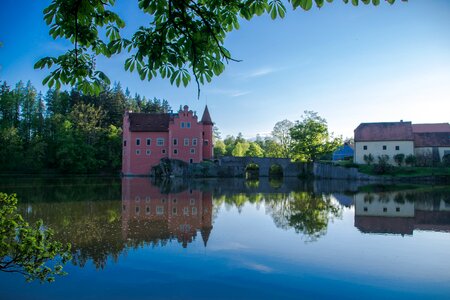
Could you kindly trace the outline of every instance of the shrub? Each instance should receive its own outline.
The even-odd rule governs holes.
[[[387,155],[380,155],[382,156],[378,156],[378,164],[374,165],[373,170],[374,173],[379,175],[386,174],[390,173],[392,170],[392,166],[388,163],[389,159],[389,156]]]
[[[396,154],[395,156],[394,154],[394,158],[395,162],[399,165],[397,166],[401,166],[405,158],[405,155],[403,154]]]
[[[371,165],[373,163],[374,159],[373,155],[371,154],[366,155],[366,153],[363,157],[364,161],[369,165]]]
[[[416,155],[416,165],[422,167],[431,167],[433,164],[433,160],[432,153],[429,151]]]
[[[415,156],[411,154],[410,154],[406,156],[405,160],[405,164],[412,166],[414,166],[415,165],[417,160]]]

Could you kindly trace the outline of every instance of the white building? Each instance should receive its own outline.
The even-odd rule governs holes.
[[[413,124],[410,122],[401,122],[362,123],[355,129],[354,134],[355,147],[354,162],[360,164],[365,164],[364,156],[371,154],[374,159],[374,163],[378,162],[378,157],[386,154],[389,158],[388,163],[395,164],[394,155],[403,153],[405,157],[412,154],[418,156],[428,156],[431,160],[440,162],[445,154],[450,154],[450,124],[446,123],[430,124]]]

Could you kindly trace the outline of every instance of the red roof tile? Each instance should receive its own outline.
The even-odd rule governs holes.
[[[354,134],[354,138],[355,142],[368,141],[397,141],[401,140],[412,141],[413,139],[412,129],[411,122],[384,122],[382,123],[361,123],[355,130]]]
[[[434,132],[450,132],[450,124],[448,123],[435,123],[433,124],[412,124],[412,127],[413,133],[417,133]]]
[[[167,132],[169,129],[169,124],[171,119],[171,115],[167,113],[129,113],[130,131],[137,132]]]
[[[427,132],[423,133],[414,133],[414,143],[415,147],[450,147],[450,132]]]
[[[204,109],[203,115],[201,120],[202,124],[207,125],[213,125],[213,123],[211,119],[209,111],[207,106],[205,106],[205,111]]]

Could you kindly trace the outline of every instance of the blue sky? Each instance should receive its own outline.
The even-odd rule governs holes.
[[[391,6],[384,2],[378,7],[362,5],[354,7],[336,0],[331,4],[326,3],[322,9],[313,8],[310,12],[288,10],[285,19],[272,21],[267,15],[249,21],[242,21],[240,29],[229,34],[225,45],[240,62],[229,64],[224,73],[202,88],[201,98],[197,99],[196,85],[192,84],[186,88],[177,88],[162,80],[140,81],[139,76],[123,71],[124,54],[111,59],[99,58],[97,65],[114,81],[120,81],[122,86],[149,98],[166,98],[175,109],[184,104],[201,113],[205,104],[209,106],[212,118],[224,136],[241,132],[247,137],[269,134],[276,122],[284,119],[299,120],[305,110],[313,110],[326,119],[332,132],[347,137],[353,136],[353,130],[361,122],[396,121],[401,119],[418,123],[450,121],[450,0],[411,0],[406,3],[398,1]],[[61,54],[71,45],[63,40],[52,40],[48,35],[48,28],[42,19],[42,11],[51,1],[24,1],[2,0],[0,15],[0,40],[4,44],[0,51],[0,79],[12,84],[20,80],[30,80],[40,91],[47,91],[40,83],[46,75],[46,71],[32,69],[38,58]],[[150,20],[138,11],[136,1],[117,0],[115,10],[121,14],[127,25],[124,36],[129,36],[140,25]]]

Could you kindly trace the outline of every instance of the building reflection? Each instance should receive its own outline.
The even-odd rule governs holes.
[[[184,247],[195,240],[199,232],[206,248],[212,228],[212,192],[189,189],[177,189],[173,192],[159,186],[152,184],[148,178],[122,178],[122,235],[125,240],[141,243],[152,243],[165,244],[169,241],[176,240]]]
[[[450,200],[445,193],[431,193],[412,191],[403,191],[401,192],[365,193],[359,193],[354,196],[355,210],[355,225],[361,232],[368,233],[386,233],[393,234],[412,235],[415,230],[424,230],[433,231],[450,232]]]

